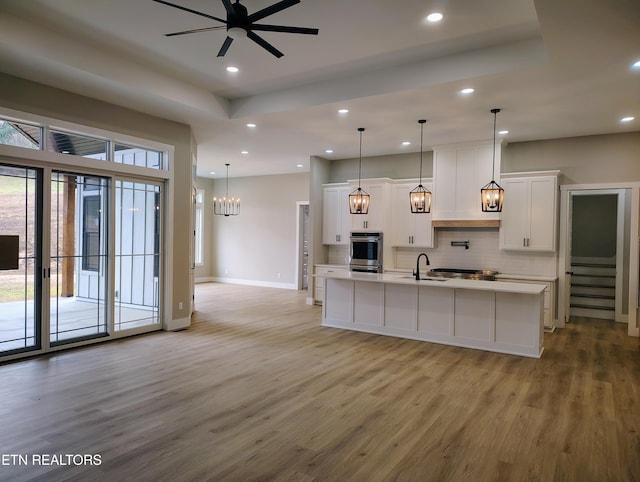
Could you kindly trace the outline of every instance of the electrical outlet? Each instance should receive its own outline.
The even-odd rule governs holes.
[[[183,302],[179,302],[178,304],[178,308],[179,310],[183,310],[184,307]]]
[[[226,267],[224,271],[225,275],[229,273],[229,271]]]
[[[277,273],[277,279],[280,279],[281,278],[281,274],[279,273]]]

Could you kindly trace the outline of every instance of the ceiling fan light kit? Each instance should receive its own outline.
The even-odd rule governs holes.
[[[158,3],[210,19],[222,23],[223,25],[190,30],[170,33],[164,35],[169,37],[226,28],[227,36],[216,56],[222,57],[226,54],[234,39],[248,38],[278,58],[282,57],[284,54],[260,36],[254,31],[263,31],[312,35],[318,35],[319,30],[315,28],[285,26],[254,23],[299,3],[302,0],[283,0],[250,14],[244,6],[237,0],[233,3],[229,0],[221,0],[227,14],[226,20],[164,0],[152,0]]]

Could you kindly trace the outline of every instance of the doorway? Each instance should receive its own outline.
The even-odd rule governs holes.
[[[630,318],[629,282],[630,276],[630,255],[631,209],[632,189],[599,189],[580,187],[565,187],[563,191],[561,212],[560,245],[560,292],[562,300],[559,304],[559,321],[562,327],[573,316],[614,320],[618,322],[628,322]],[[635,312],[633,318],[635,329]],[[630,325],[629,332],[633,331]]]
[[[309,202],[297,202],[297,233],[296,252],[296,285],[298,290],[308,290],[309,265]]]

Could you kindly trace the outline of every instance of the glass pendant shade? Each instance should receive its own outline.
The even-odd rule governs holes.
[[[423,129],[426,122],[425,118],[418,121],[421,128],[420,151],[420,172],[419,185],[411,191],[409,195],[411,212],[415,214],[423,214],[430,213],[432,193],[422,185],[423,148]]]
[[[370,195],[360,187],[361,175],[362,151],[362,134],[365,129],[363,128],[357,128],[360,135],[360,148],[359,165],[358,184],[358,188],[353,191],[349,194],[349,204],[350,214],[368,214],[368,212],[370,201]]]
[[[421,214],[424,213],[430,213],[431,205],[431,199],[432,195],[430,191],[425,188],[420,184],[409,193],[410,200],[411,213]]]
[[[482,212],[501,212],[504,198],[504,189],[493,180],[481,188]]]
[[[228,179],[229,163],[225,164],[227,169],[226,182],[226,192],[224,197],[220,198],[215,197],[213,198],[214,210],[214,215],[231,216],[235,216],[239,215],[240,211],[240,198],[229,197],[228,192]]]
[[[497,114],[501,109],[495,108],[490,111],[494,116],[493,131],[493,149],[492,172],[492,180],[487,184],[481,188],[481,200],[482,212],[501,212],[502,210],[504,198],[504,189],[495,182],[495,161],[496,139],[496,122]]]

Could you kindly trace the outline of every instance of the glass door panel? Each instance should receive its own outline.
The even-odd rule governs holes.
[[[105,178],[54,171],[51,178],[51,210],[50,255],[51,277],[50,324],[50,344],[53,345],[108,335],[106,292],[108,265],[107,252],[108,188],[109,180]]]
[[[7,355],[16,352],[39,349],[41,345],[40,332],[42,276],[41,247],[39,232],[41,232],[41,193],[42,175],[40,170],[29,168],[9,166],[0,164],[0,202],[2,206],[0,220],[0,355]]]
[[[115,330],[118,331],[141,327],[160,324],[159,300],[161,273],[161,186],[156,184],[116,180],[115,195],[116,220],[115,227]]]

